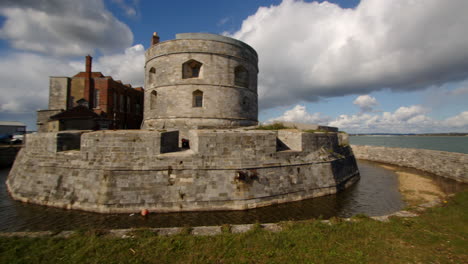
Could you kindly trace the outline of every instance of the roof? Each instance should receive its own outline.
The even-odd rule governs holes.
[[[75,119],[92,118],[96,118],[100,116],[85,106],[80,105],[70,109],[57,114],[50,117],[50,119],[54,120],[69,119]]]
[[[105,76],[100,72],[91,72],[91,77],[94,78],[104,78]],[[74,77],[88,77],[87,72],[79,72],[79,73],[73,76]]]
[[[22,126],[26,127],[26,125],[24,123],[16,121],[0,121],[0,126]]]

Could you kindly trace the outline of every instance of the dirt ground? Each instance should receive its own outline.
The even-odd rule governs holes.
[[[395,166],[381,164],[382,167],[393,171],[398,175],[400,193],[402,193],[405,199],[409,204],[413,205],[432,201],[439,198],[443,197],[444,195],[443,191],[430,179],[421,175],[404,171],[405,170]]]

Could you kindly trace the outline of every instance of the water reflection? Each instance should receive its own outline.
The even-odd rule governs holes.
[[[363,161],[359,161],[358,165],[361,173],[361,180],[350,188],[338,194],[296,202],[243,211],[193,212],[180,213],[152,214],[146,219],[136,214],[132,216],[128,214],[100,214],[76,211],[71,211],[22,203],[12,200],[8,194],[4,183],[6,179],[9,169],[0,169],[0,231],[55,230],[70,230],[96,228],[164,227],[179,226],[190,226],[251,223],[258,222],[263,223],[290,220],[301,220],[321,217],[325,219],[335,216],[344,217],[349,217],[355,214],[361,213],[369,215],[381,215],[397,211],[405,206],[398,191],[398,183],[396,174],[379,166],[375,163]],[[453,184],[444,182],[446,185],[453,189]]]

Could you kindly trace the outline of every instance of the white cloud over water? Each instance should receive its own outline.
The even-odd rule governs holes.
[[[279,6],[260,7],[257,12],[243,21],[242,28],[231,35],[250,44],[258,51],[260,60],[259,93],[260,105],[265,108],[283,105],[293,105],[300,101],[316,101],[323,97],[331,97],[349,94],[362,94],[388,87],[395,91],[418,90],[432,85],[438,86],[444,83],[468,78],[468,35],[465,30],[468,23],[468,1],[464,0],[401,0],[397,1],[379,0],[362,0],[355,9],[345,9],[327,2],[320,3],[289,0],[284,0]]]
[[[370,112],[372,111],[374,107],[378,105],[377,99],[373,97],[368,95],[360,95],[362,96],[358,96],[353,102],[353,104],[360,106],[361,112]]]
[[[327,123],[330,119],[330,117],[324,116],[320,113],[308,113],[305,106],[301,105],[297,105],[292,108],[292,109],[285,111],[283,115],[279,117],[268,120],[267,123],[277,121],[294,122],[301,123],[320,124]]]
[[[352,133],[425,133],[448,132],[464,132],[468,131],[468,111],[462,112],[454,116],[441,120],[437,120],[429,116],[430,110],[420,105],[402,106],[397,109],[393,112],[371,113],[367,113],[361,112],[357,114],[343,114],[335,118],[324,116],[320,113],[309,113],[304,105],[297,105],[286,111],[280,116],[269,120],[266,122],[282,121],[319,124],[337,127],[341,130]],[[374,104],[379,104],[376,100]]]

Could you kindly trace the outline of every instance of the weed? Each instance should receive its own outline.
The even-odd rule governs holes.
[[[265,125],[261,125],[256,128],[256,130],[275,130],[286,129],[290,129],[290,127],[287,127],[282,124],[282,123],[272,123],[274,124]]]
[[[231,233],[231,228],[233,227],[229,224],[223,224],[221,227],[222,234],[223,233]]]

